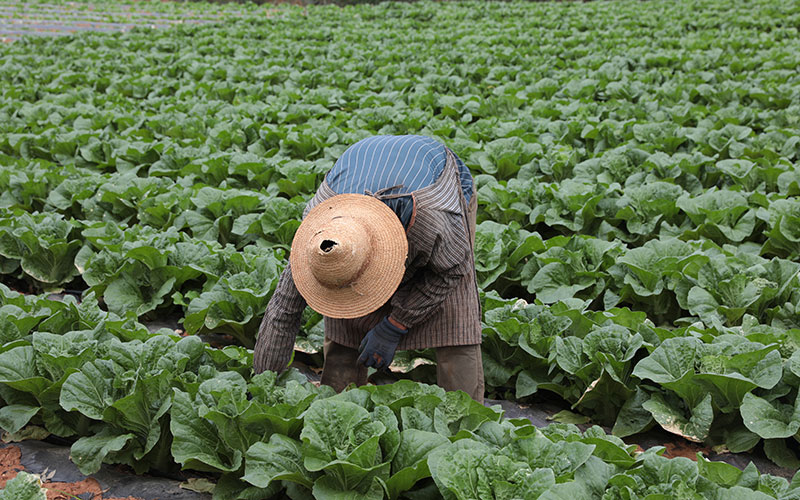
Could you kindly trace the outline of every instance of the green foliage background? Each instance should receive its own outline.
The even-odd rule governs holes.
[[[175,390],[196,394],[202,365],[249,379],[247,351],[232,348],[224,352],[182,343],[180,374],[156,375],[145,361],[123,358],[114,342],[151,342],[141,322],[180,315],[187,333],[226,333],[250,348],[305,204],[333,162],[351,144],[369,135],[414,133],[437,137],[463,158],[475,175],[479,204],[476,256],[484,303],[484,361],[489,393],[530,402],[540,390],[555,393],[578,411],[628,437],[655,425],[686,438],[740,452],[760,445],[776,463],[797,468],[800,370],[800,263],[800,74],[800,10],[795,2],[768,0],[746,3],[702,0],[665,3],[385,3],[373,6],[260,9],[251,5],[191,5],[209,24],[117,34],[86,33],[62,39],[28,38],[0,47],[0,269],[5,283],[23,291],[79,290],[83,303],[60,303],[0,289],[0,398],[0,424],[12,432],[32,421],[57,434],[81,436],[79,449],[143,467],[180,457],[165,439]],[[77,395],[91,363],[98,370],[120,370],[119,378],[90,409],[63,394]],[[306,351],[320,348],[320,317],[308,312],[299,344]],[[143,393],[162,403],[130,423],[116,420]],[[240,442],[214,470],[239,473],[246,446]],[[157,3],[147,6],[164,15],[181,14],[186,5]]]

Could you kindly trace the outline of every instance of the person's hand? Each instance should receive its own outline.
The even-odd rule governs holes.
[[[373,367],[378,370],[388,367],[391,363],[398,345],[407,331],[396,326],[390,321],[387,316],[365,335],[361,343],[359,349],[360,355],[357,362],[369,367]]]

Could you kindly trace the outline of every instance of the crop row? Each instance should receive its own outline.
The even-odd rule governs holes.
[[[17,209],[0,219],[0,269],[5,275],[26,279],[38,287],[57,287],[81,278],[75,285],[97,293],[115,313],[130,309],[140,316],[161,307],[186,306],[187,322],[195,322],[191,315],[201,307],[190,302],[195,300],[220,301],[225,292],[248,292],[254,297],[246,299],[237,313],[254,317],[262,314],[283,264],[281,260],[299,223],[303,202],[233,190],[225,191],[205,186],[190,199],[196,209],[177,212],[175,225],[160,229],[148,225],[68,219],[58,213],[30,213]],[[685,241],[674,236],[651,240],[640,246],[583,235],[543,237],[515,225],[485,221],[479,224],[476,239],[476,264],[482,289],[533,297],[544,305],[572,299],[601,310],[623,305],[644,312],[660,326],[700,320],[709,326],[739,326],[746,314],[761,324],[790,328],[798,326],[796,285],[800,265],[791,259],[762,257],[763,246],[753,243],[719,246],[709,239]],[[252,346],[253,326],[237,335],[241,343]],[[234,217],[225,214],[242,205],[254,211]],[[241,250],[226,239],[248,240]],[[177,192],[164,193],[179,200]],[[105,193],[90,197],[105,199]],[[199,327],[187,325],[192,333]]]
[[[491,391],[521,400],[541,390],[554,392],[598,423],[613,425],[615,433],[626,437],[658,424],[693,441],[722,444],[732,451],[747,451],[766,438],[770,457],[789,467],[795,463],[784,439],[797,434],[797,399],[791,400],[800,374],[797,342],[796,317],[797,263],[775,259],[768,261],[753,254],[729,254],[719,248],[703,249],[680,240],[654,241],[640,248],[611,255],[606,261],[615,263],[623,288],[603,294],[618,299],[626,293],[644,302],[651,299],[664,313],[684,302],[697,317],[685,317],[681,329],[658,326],[643,313],[609,304],[602,312],[589,309],[590,300],[577,297],[580,283],[549,281],[550,287],[538,291],[539,306],[500,297],[493,291],[484,297],[484,349],[487,386]],[[88,267],[84,275],[93,287],[83,303],[97,308],[95,293],[101,294],[109,311],[132,322],[164,302],[186,305],[184,325],[188,333],[215,332],[232,334],[240,343],[252,345],[261,314],[277,281],[281,265],[273,253],[243,251],[191,239],[178,232],[120,231],[115,225],[101,224],[89,235],[108,246],[94,256],[96,268]],[[593,239],[576,237],[555,248],[565,262],[580,263],[614,245]],[[0,316],[6,343],[26,339],[37,318],[24,311],[5,307]],[[558,260],[560,273],[602,282],[607,270],[571,272]],[[320,320],[308,316],[306,331]],[[188,288],[205,280],[202,291]],[[312,350],[319,349],[319,340],[312,340]],[[635,258],[642,253],[644,262],[637,265]],[[592,281],[586,287],[603,288]],[[546,260],[547,251],[536,259]]]
[[[80,305],[4,305],[0,319],[5,353],[39,353],[31,342],[60,344],[56,337],[97,325],[54,329],[47,308],[85,309],[116,318],[104,322],[123,343],[146,340],[136,320],[167,314],[181,315],[187,333],[225,332],[250,347],[304,207],[327,170],[348,146],[372,134],[423,134],[440,139],[465,160],[475,176],[479,203],[476,261],[483,294],[485,367],[489,391],[527,400],[541,390],[556,393],[577,410],[627,436],[655,425],[694,440],[746,451],[761,442],[772,460],[797,467],[800,299],[798,294],[800,195],[800,78],[798,72],[800,13],[795,2],[758,0],[754,5],[702,0],[675,4],[421,3],[347,8],[282,8],[277,16],[248,15],[220,24],[112,36],[88,33],[57,41],[26,39],[0,48],[0,273],[4,282],[38,291],[63,287],[84,293]],[[131,428],[115,435],[109,461],[137,439],[152,440],[152,434]],[[319,315],[307,313],[301,345],[319,348]],[[196,386],[169,385],[195,399]],[[108,358],[102,350],[71,366]],[[60,401],[35,418],[65,410]],[[247,384],[245,360],[236,370]],[[9,409],[15,394],[0,394]],[[246,458],[247,446],[230,447]],[[113,392],[108,402],[127,397]]]
[[[153,469],[165,472],[179,467],[222,474],[214,493],[215,499],[277,497],[332,499],[357,494],[362,498],[493,498],[562,498],[567,495],[635,498],[678,491],[700,493],[718,498],[796,498],[795,482],[758,473],[752,465],[742,472],[726,463],[662,458],[660,446],[641,453],[595,426],[582,433],[572,425],[556,424],[539,431],[526,420],[504,420],[500,411],[480,405],[464,394],[408,381],[382,386],[352,388],[338,395],[327,386],[316,387],[294,370],[278,377],[270,371],[251,377],[252,353],[241,348],[212,349],[194,336],[179,337],[163,332],[151,334],[133,320],[125,321],[86,302],[55,302],[44,297],[23,296],[0,287],[4,312],[24,311],[18,327],[34,330],[27,338],[6,342],[0,350],[0,393],[7,404],[0,409],[0,425],[12,434],[31,423],[73,442],[70,455],[83,473],[92,474],[103,462],[128,464],[140,473]]]
[[[714,161],[707,157],[687,157],[683,154],[648,153],[639,149],[622,149],[576,165],[570,176],[554,183],[530,172],[503,183],[487,173],[476,177],[482,219],[548,235],[581,233],[638,246],[654,238],[706,239],[719,244],[759,244],[759,253],[796,259],[800,250],[798,231],[800,216],[798,173],[788,160],[800,157],[794,150],[783,159],[787,163],[765,169],[746,159]],[[198,238],[243,246],[252,243],[287,244],[294,227],[290,224],[322,178],[326,163],[294,160],[263,159],[254,154],[211,155],[200,160],[178,159],[141,144],[121,143],[108,154],[137,167],[111,166],[115,173],[104,173],[71,164],[65,167],[51,161],[5,156],[0,172],[3,208],[60,213],[79,220],[115,222],[128,225],[139,223],[158,229],[185,229]],[[280,148],[291,149],[291,139],[275,139]],[[174,179],[162,176],[164,167],[181,174]],[[708,189],[697,178],[701,173],[712,180]],[[513,141],[505,147],[514,151],[523,145]],[[152,162],[147,173],[136,173]],[[800,153],[800,138],[795,136],[796,147]],[[726,185],[725,179],[739,184]]]

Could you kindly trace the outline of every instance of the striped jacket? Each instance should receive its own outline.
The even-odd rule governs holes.
[[[470,241],[462,186],[465,182],[458,158],[445,147],[446,155],[444,169],[434,183],[412,191],[413,215],[406,230],[409,247],[405,274],[396,292],[384,306],[365,316],[353,319],[324,318],[325,338],[352,348],[358,347],[364,335],[388,314],[410,329],[397,348],[408,349],[479,344],[481,340],[480,308],[476,283],[472,245]],[[265,370],[282,371],[287,367],[306,303],[295,286],[291,273],[291,267],[287,265],[264,315],[255,347],[254,367],[257,373]],[[308,204],[304,215],[319,203],[338,194],[328,183],[326,178]]]

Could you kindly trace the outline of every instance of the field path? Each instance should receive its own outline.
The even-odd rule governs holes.
[[[0,0],[0,42],[11,42],[27,35],[42,36],[60,36],[85,31],[116,32],[125,32],[137,27],[164,28],[183,23],[211,23],[242,15],[242,11],[230,8],[216,12],[197,12],[197,9],[175,9],[173,3],[167,11],[161,2],[136,2],[129,4],[102,2],[68,2],[59,4],[31,2],[23,0]]]

